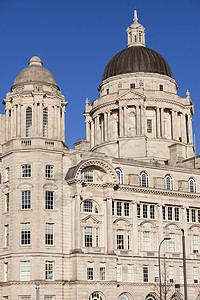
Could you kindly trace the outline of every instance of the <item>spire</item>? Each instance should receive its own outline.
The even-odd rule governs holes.
[[[138,24],[137,10],[134,10],[134,20],[133,18],[134,23],[128,27],[126,31],[127,31],[128,39],[128,43],[127,47],[138,46],[146,46],[145,43],[145,29],[139,22]]]

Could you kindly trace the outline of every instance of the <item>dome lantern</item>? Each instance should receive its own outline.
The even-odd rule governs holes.
[[[133,18],[134,23],[128,27],[126,31],[127,31],[128,39],[128,43],[127,47],[138,46],[142,46],[146,47],[145,42],[145,29],[142,25],[138,23],[137,12],[135,9],[134,14],[134,20]]]

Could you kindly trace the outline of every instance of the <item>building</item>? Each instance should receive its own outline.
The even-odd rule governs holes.
[[[184,99],[177,94],[177,85],[170,67],[164,58],[158,53],[146,47],[144,27],[138,23],[137,13],[135,11],[133,24],[127,29],[128,47],[115,55],[106,66],[99,89],[99,98],[90,103],[86,100],[84,115],[86,119],[86,139],[75,143],[75,149],[68,149],[65,143],[65,100],[52,73],[42,66],[42,62],[37,56],[30,59],[29,66],[18,74],[11,89],[4,100],[5,115],[0,115],[1,227],[0,238],[0,299],[34,300],[38,291],[42,300],[158,300],[158,246],[163,237],[170,236],[170,240],[163,243],[161,250],[162,258],[165,252],[165,268],[167,280],[171,287],[167,296],[174,300],[174,283],[181,283],[181,295],[183,295],[183,275],[181,237],[181,228],[185,230],[186,240],[188,300],[200,299],[199,275],[200,215],[200,167],[199,158],[194,158],[194,149],[192,129],[192,116],[195,111],[188,91]]]

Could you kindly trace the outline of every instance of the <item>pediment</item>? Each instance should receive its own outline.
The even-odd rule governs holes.
[[[20,183],[17,187],[19,189],[30,189],[34,187],[34,185],[32,183],[28,182],[24,182]]]
[[[89,221],[93,221],[91,222],[94,223],[98,224],[100,221],[98,219],[91,215],[89,215],[87,216],[82,219],[82,222],[86,222],[85,223]]]
[[[143,101],[147,100],[146,99],[146,96],[139,92],[133,89],[131,90],[129,90],[124,92],[120,95],[119,96],[117,99],[119,101],[126,100],[141,99]]]
[[[58,188],[55,184],[51,183],[47,183],[43,185],[43,188],[46,190],[57,190]]]

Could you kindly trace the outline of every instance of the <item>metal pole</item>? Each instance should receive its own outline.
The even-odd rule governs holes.
[[[182,241],[183,257],[183,267],[184,283],[184,290],[185,300],[187,300],[187,285],[186,270],[186,261],[185,246],[185,242],[184,229],[181,229],[182,233]]]
[[[179,300],[180,300],[180,284],[175,284],[176,294],[176,299]]]
[[[38,282],[35,283],[36,287],[36,300],[40,300],[40,295],[39,291],[40,287],[39,288],[40,283]]]
[[[163,238],[163,241],[162,239],[159,245],[158,251],[158,255],[159,271],[159,284],[160,296],[160,300],[162,300],[162,291],[161,276],[161,264],[160,253],[160,249],[162,244],[165,240],[169,240],[172,238],[168,237],[164,237],[166,238]]]

